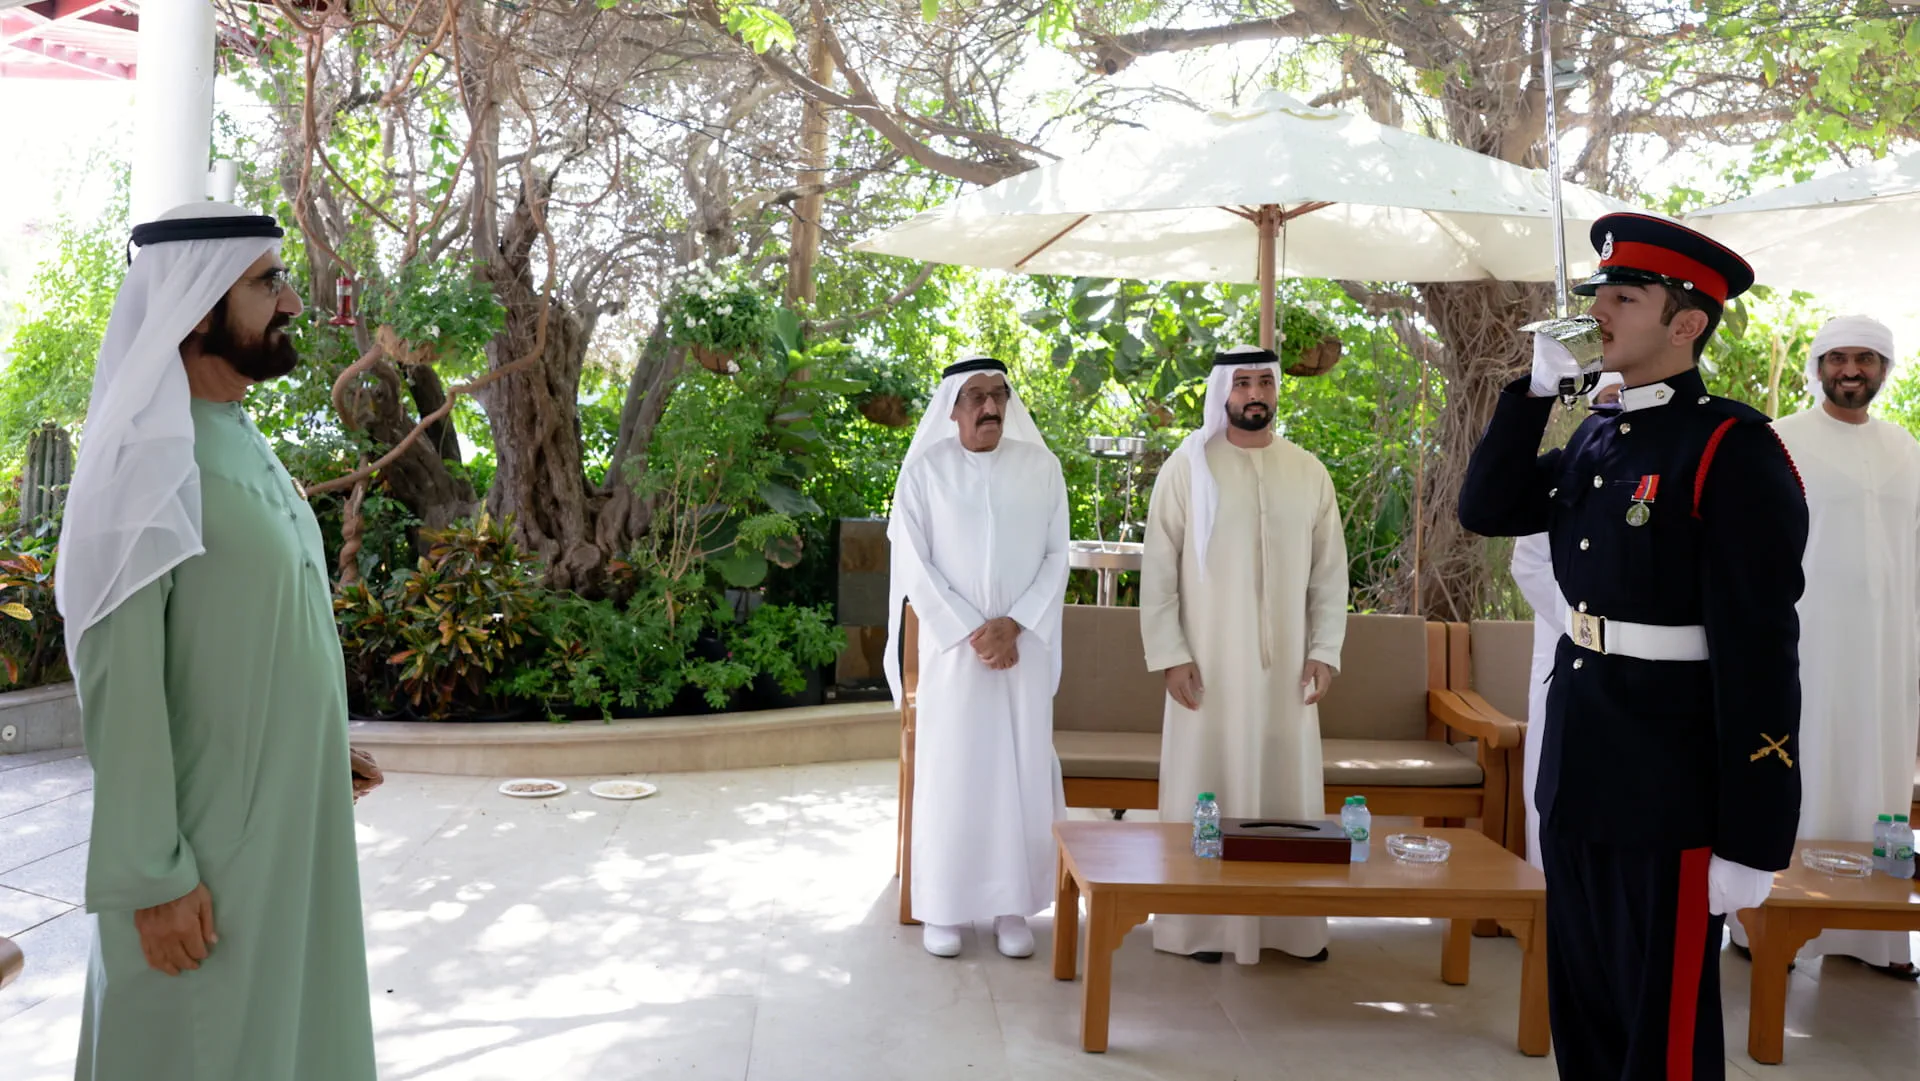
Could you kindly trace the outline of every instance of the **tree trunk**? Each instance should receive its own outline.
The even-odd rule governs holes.
[[[604,501],[599,507],[595,531],[596,543],[609,554],[623,552],[650,528],[653,508],[637,487],[648,466],[647,452],[654,429],[664,412],[674,384],[685,364],[687,349],[667,343],[664,327],[656,325],[631,376],[616,442],[600,492]]]
[[[1484,541],[1458,524],[1457,501],[1468,460],[1490,421],[1500,388],[1527,368],[1527,339],[1515,329],[1546,314],[1551,305],[1550,288],[1541,285],[1478,281],[1423,284],[1424,313],[1446,346],[1431,352],[1446,384],[1446,401],[1433,429],[1419,434],[1428,442],[1421,515],[1422,551],[1418,562],[1420,611],[1430,619],[1466,621],[1480,616],[1493,597],[1495,576],[1506,569],[1488,567]],[[1404,542],[1395,611],[1412,611],[1413,536]]]
[[[592,593],[599,582],[608,554],[596,544],[591,526],[599,496],[589,493],[584,472],[578,406],[580,380],[591,329],[555,295],[543,293],[534,280],[533,253],[541,232],[536,204],[542,212],[551,193],[551,179],[539,179],[524,187],[504,230],[500,248],[490,254],[487,273],[506,310],[506,327],[488,347],[490,367],[497,370],[537,351],[539,360],[481,392],[496,447],[497,469],[487,502],[490,515],[514,519],[516,541],[545,562],[551,588]]]
[[[475,515],[481,503],[471,483],[463,476],[455,475],[437,449],[424,439],[418,440],[379,474],[379,480],[393,496],[407,506],[427,530],[440,529]],[[398,444],[416,425],[417,419],[405,404],[402,380],[384,360],[372,369],[373,384],[357,393],[360,428],[388,448]]]
[[[795,206],[791,227],[791,249],[786,296],[788,305],[796,307],[811,303],[815,297],[814,272],[822,235],[823,194],[813,193],[801,197]],[[809,97],[803,106],[801,136],[803,158],[806,168],[799,174],[798,183],[803,186],[824,184],[828,178],[829,129],[826,105]],[[825,39],[824,11],[819,3],[813,4],[816,21],[810,44],[810,78],[829,89],[834,81],[834,66]]]

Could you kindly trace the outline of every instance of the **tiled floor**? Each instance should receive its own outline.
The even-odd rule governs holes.
[[[1142,928],[1117,956],[1112,1051],[1095,1057],[1077,1049],[1078,986],[1050,978],[1050,918],[1037,921],[1040,955],[1021,962],[998,957],[983,926],[957,962],[932,959],[895,919],[892,859],[895,764],[879,761],[731,773],[654,776],[661,794],[635,803],[604,802],[576,789],[550,801],[515,801],[496,794],[497,780],[397,775],[358,808],[374,1014],[383,1079],[400,1081],[722,1078],[758,1081],[1055,1081],[1059,1079],[1342,1079],[1366,1075],[1485,1081],[1553,1078],[1552,1061],[1524,1059],[1514,1048],[1519,950],[1510,940],[1475,940],[1471,986],[1450,988],[1438,980],[1439,929],[1416,921],[1334,921],[1331,962],[1315,967],[1275,956],[1259,967],[1209,966],[1154,953]],[[26,948],[29,973],[0,996],[0,1081],[49,1081],[70,1076],[89,931],[80,898],[90,793],[85,761],[69,753],[0,759],[0,930]],[[1744,1056],[1746,964],[1724,955],[1730,1078],[1910,1081],[1920,1074],[1920,991],[1840,961],[1801,965],[1790,1002],[1788,1065],[1760,1068]]]

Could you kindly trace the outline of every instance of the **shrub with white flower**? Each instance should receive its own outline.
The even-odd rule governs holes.
[[[674,286],[662,313],[670,340],[721,357],[746,357],[764,349],[771,330],[772,300],[738,267],[727,262],[715,268],[689,268]]]

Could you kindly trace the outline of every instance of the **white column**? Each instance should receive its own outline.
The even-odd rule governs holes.
[[[130,211],[134,224],[152,220],[168,209],[207,197],[213,99],[215,39],[214,14],[208,0],[143,0],[140,7],[135,103],[136,128]]]

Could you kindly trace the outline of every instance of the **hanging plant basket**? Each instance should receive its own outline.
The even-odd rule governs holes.
[[[868,420],[883,427],[900,428],[908,426],[912,421],[906,400],[900,396],[892,394],[879,394],[868,398],[859,405],[859,412]]]
[[[1338,364],[1342,356],[1343,348],[1342,340],[1337,337],[1328,337],[1313,346],[1303,350],[1298,361],[1283,370],[1290,376],[1308,377],[1326,374]]]
[[[691,348],[692,355],[704,367],[716,373],[726,375],[736,374],[740,369],[733,359],[732,354],[715,350],[703,344],[693,344]]]

